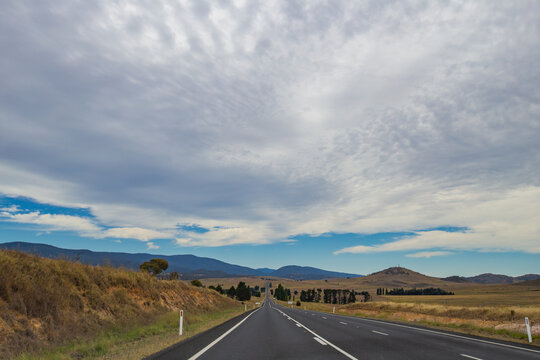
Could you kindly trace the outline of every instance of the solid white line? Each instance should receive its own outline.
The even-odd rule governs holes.
[[[371,331],[374,333],[375,333],[383,335],[388,336],[388,334],[381,332],[373,330]]]
[[[482,359],[475,357],[464,354],[460,354],[461,356],[476,360],[482,360]]]
[[[321,339],[336,350],[343,354],[345,356],[352,360],[358,360],[358,359],[351,355],[322,337],[296,320],[292,318],[292,320],[311,333],[317,337]],[[274,309],[278,311],[282,313],[284,313],[282,311],[276,308]]]
[[[455,334],[445,333],[437,331],[409,326],[405,325],[388,322],[358,317],[353,317],[341,315],[335,315],[329,314],[333,316],[346,317],[347,319],[363,321],[373,322],[381,324],[399,327],[430,333],[451,337],[458,338],[471,341],[479,342],[493,345],[515,349],[536,353],[540,353],[540,350],[536,350],[517,346],[506,344],[498,343],[491,341],[479,339],[472,338]]]
[[[302,326],[297,323],[296,325],[299,327],[300,327]]]
[[[323,341],[323,340],[318,337],[313,337],[314,339],[322,345],[326,346],[327,344],[327,343]]]
[[[347,323],[343,322],[340,321],[341,324],[347,325]]]
[[[260,308],[255,311],[246,316],[246,317],[230,329],[215,340],[197,353],[188,359],[190,360],[194,360],[198,358],[202,355],[208,350],[224,338],[230,333],[234,330],[250,317],[252,315],[258,311],[260,310]]]

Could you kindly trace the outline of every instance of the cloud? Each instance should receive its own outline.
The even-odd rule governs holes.
[[[146,243],[147,245],[147,249],[150,250],[158,249],[161,248],[157,245],[156,245],[152,242],[148,242]]]
[[[39,225],[44,227],[49,230],[62,231],[75,231],[85,236],[96,237],[101,237],[101,228],[90,219],[76,216],[53,214],[42,214],[36,211],[37,212],[15,213],[6,212],[0,213],[0,218],[5,218],[2,220],[20,223]]]
[[[471,228],[468,234],[444,234],[430,232],[391,246],[406,250],[427,249],[430,239],[448,248],[537,252],[537,215],[540,211],[540,122],[540,67],[539,3],[446,2],[442,3],[392,2],[339,2],[213,4],[190,6],[167,2],[113,4],[106,2],[78,3],[60,0],[52,4],[0,4],[0,46],[6,55],[0,58],[0,194],[31,197],[41,202],[90,208],[96,222],[70,219],[38,221],[74,222],[72,228],[103,225],[102,233],[129,234],[144,242],[166,234],[184,244],[203,246],[276,242],[300,233],[410,231],[447,225]],[[209,231],[203,234],[176,234],[177,224],[198,224]],[[505,203],[512,208],[490,206]]]
[[[407,257],[416,258],[430,258],[434,256],[443,256],[452,254],[452,252],[444,251],[427,251],[425,252],[420,252],[406,255]]]
[[[540,187],[530,187],[525,189],[516,190],[502,194],[494,199],[479,201],[475,198],[465,199],[451,207],[445,206],[449,211],[439,215],[439,222],[444,223],[457,223],[467,226],[468,231],[444,231],[438,230],[417,232],[413,235],[385,243],[367,246],[361,245],[345,248],[334,252],[334,254],[349,253],[370,253],[420,250],[438,248],[449,250],[494,251],[518,251],[530,253],[540,253],[540,247],[538,240],[540,233],[540,214],[537,210],[540,197]],[[485,193],[485,197],[493,197]]]
[[[146,229],[137,227],[125,227],[121,228],[115,228],[107,229],[102,236],[106,237],[121,238],[135,239],[147,242],[148,241],[154,239],[164,239],[173,237],[171,234],[163,232],[150,229]]]

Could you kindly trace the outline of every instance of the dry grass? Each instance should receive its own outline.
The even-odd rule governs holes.
[[[90,266],[62,260],[47,259],[14,251],[0,250],[0,358],[9,358],[24,352],[33,352],[74,340],[85,341],[108,329],[125,329],[151,323],[159,316],[180,308],[190,311],[213,311],[222,310],[228,307],[238,307],[238,303],[209,290],[192,287],[178,281],[159,281],[148,274],[109,267]]]

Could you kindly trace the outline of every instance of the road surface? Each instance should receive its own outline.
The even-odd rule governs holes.
[[[279,306],[267,298],[262,307],[242,315],[206,332],[193,337],[161,352],[153,355],[148,359],[171,360],[188,359],[192,360],[245,359],[366,359],[394,360],[419,359],[487,360],[510,359],[515,360],[540,359],[540,349],[487,339],[470,337],[455,333],[443,332],[374,320],[308,311]]]

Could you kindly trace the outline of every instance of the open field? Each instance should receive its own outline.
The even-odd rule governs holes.
[[[413,272],[413,275],[397,274],[375,274],[378,276],[350,279],[337,279],[302,281],[274,278],[270,280],[274,289],[280,283],[291,291],[294,297],[294,291],[317,288],[353,289],[357,291],[368,291],[373,295],[373,301],[344,305],[336,305],[336,313],[420,324],[426,326],[520,342],[526,342],[524,316],[529,317],[533,326],[532,331],[536,338],[540,337],[540,281],[533,281],[515,284],[495,285],[487,285],[472,283],[455,283],[427,277]],[[444,296],[376,296],[376,288],[381,287],[392,289],[392,285],[407,288],[419,287],[422,282],[425,287],[440,287],[446,290],[453,291],[456,295]],[[255,285],[264,286],[265,280],[255,277],[216,279],[206,279],[202,282],[209,285],[220,283],[225,288],[244,280],[250,287]],[[333,305],[318,303],[301,303],[309,310],[331,312]],[[533,343],[540,346],[539,340],[535,339]],[[295,303],[299,296],[295,295]],[[280,304],[287,305],[286,301]]]
[[[124,342],[133,343],[169,332],[177,326],[176,318],[178,309],[185,309],[188,329],[191,333],[205,323],[212,324],[226,320],[244,310],[241,304],[209,289],[197,288],[179,281],[158,280],[147,273],[108,267],[90,266],[68,261],[43,258],[14,251],[0,250],[0,358],[5,359],[13,358],[24,353],[37,355],[41,358],[44,351],[54,354],[51,358],[61,358],[63,354],[78,358],[105,356],[110,348],[118,347]],[[165,346],[178,338],[165,336],[160,344]]]

